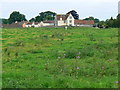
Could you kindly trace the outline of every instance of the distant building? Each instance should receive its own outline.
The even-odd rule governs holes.
[[[36,22],[32,22],[24,23],[24,27],[38,27],[51,26],[55,26],[55,21],[50,20],[52,21],[48,20],[50,21],[46,21]]]
[[[41,22],[42,26],[55,26],[55,21],[50,20],[48,21],[43,21]]]
[[[94,25],[94,21],[92,20],[75,20],[74,22],[75,26],[83,26],[84,28],[84,26],[88,27],[92,27]]]
[[[58,14],[57,16],[56,14],[55,21],[55,26],[79,26],[92,27],[94,25],[94,21],[92,20],[79,20],[73,19],[75,18],[71,15],[73,14]]]
[[[55,21],[55,26],[74,26],[74,20],[75,20],[73,16],[70,14],[58,14],[57,16],[56,14]]]
[[[77,26],[88,27],[92,27],[94,25],[94,21],[92,20],[82,20],[74,19],[74,18],[71,13],[69,14],[58,14],[55,16],[55,20],[49,20],[38,22],[30,22],[26,21],[18,22],[17,21],[14,23],[10,24],[6,24],[0,25],[0,27],[7,28],[19,28],[34,27],[47,27],[62,26]]]
[[[24,27],[24,24],[28,22],[27,21],[23,21],[21,22],[17,22],[10,24],[2,24],[2,27],[5,28],[20,28]]]

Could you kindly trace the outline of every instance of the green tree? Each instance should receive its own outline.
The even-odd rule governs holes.
[[[9,24],[9,23],[8,19],[1,19],[3,25],[4,24]]]
[[[35,19],[33,18],[28,21],[30,22],[35,22]]]
[[[55,12],[47,11],[45,12],[43,12],[39,13],[40,17],[41,17],[42,21],[47,20],[54,20],[55,18],[56,13]]]
[[[99,23],[100,21],[100,20],[91,16],[88,18],[83,19],[86,20],[92,20],[96,23]]]
[[[120,14],[118,14],[117,19],[117,25],[119,29],[120,27]]]
[[[70,14],[71,13],[74,18],[75,19],[79,19],[79,16],[75,10],[71,10],[73,11],[70,11],[66,14]]]
[[[38,13],[40,14],[34,18],[33,18],[28,21],[33,22],[33,21],[38,22],[48,20],[54,20],[55,18],[56,13],[54,12],[49,11],[45,11],[45,12]]]
[[[38,22],[43,21],[43,20],[41,16],[36,16],[35,18],[35,22]]]
[[[8,19],[10,24],[16,22],[16,21],[20,22],[23,21],[27,21],[25,17],[26,16],[22,14],[19,12],[15,11],[11,13],[9,19]]]

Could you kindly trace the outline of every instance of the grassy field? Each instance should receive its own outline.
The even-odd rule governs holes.
[[[5,29],[5,27],[2,31],[2,47],[3,51],[2,51],[3,79],[3,88],[117,88],[118,86],[118,29],[101,29],[78,27],[74,27],[72,28],[68,28],[68,31],[63,28],[27,28],[19,29],[21,28],[11,29]]]

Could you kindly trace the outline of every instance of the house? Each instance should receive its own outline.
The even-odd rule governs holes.
[[[56,14],[55,21],[55,26],[74,26],[74,20],[75,20],[73,16],[71,15],[73,14],[58,14],[57,16]]]
[[[40,22],[41,26],[55,26],[55,21],[50,20],[48,21],[42,21]]]
[[[27,22],[29,23],[24,23],[24,27],[40,27],[40,23],[36,22]]]
[[[57,16],[56,14],[55,21],[55,26],[79,26],[92,27],[94,25],[94,21],[92,20],[79,20],[73,19],[75,18],[71,15],[73,14],[58,14]]]
[[[54,26],[55,22],[56,21],[43,21],[39,22],[31,22],[25,23],[24,22],[23,27],[39,27],[50,26]]]
[[[2,27],[5,28],[20,28],[25,27],[25,23],[27,23],[27,21],[20,21],[22,22],[17,22],[10,24],[2,24]]]

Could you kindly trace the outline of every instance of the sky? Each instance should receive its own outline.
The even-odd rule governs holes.
[[[75,10],[79,14],[79,18],[82,19],[86,18],[90,16],[92,16],[101,20],[105,20],[110,18],[111,17],[117,18],[116,17],[118,13],[118,4],[119,0],[1,0],[0,3],[0,18],[9,18],[9,15],[14,11],[18,11],[23,14],[25,15],[28,20],[38,15],[39,15],[40,12],[48,11],[52,11],[57,13],[58,14],[64,14],[70,11],[71,10]]]

